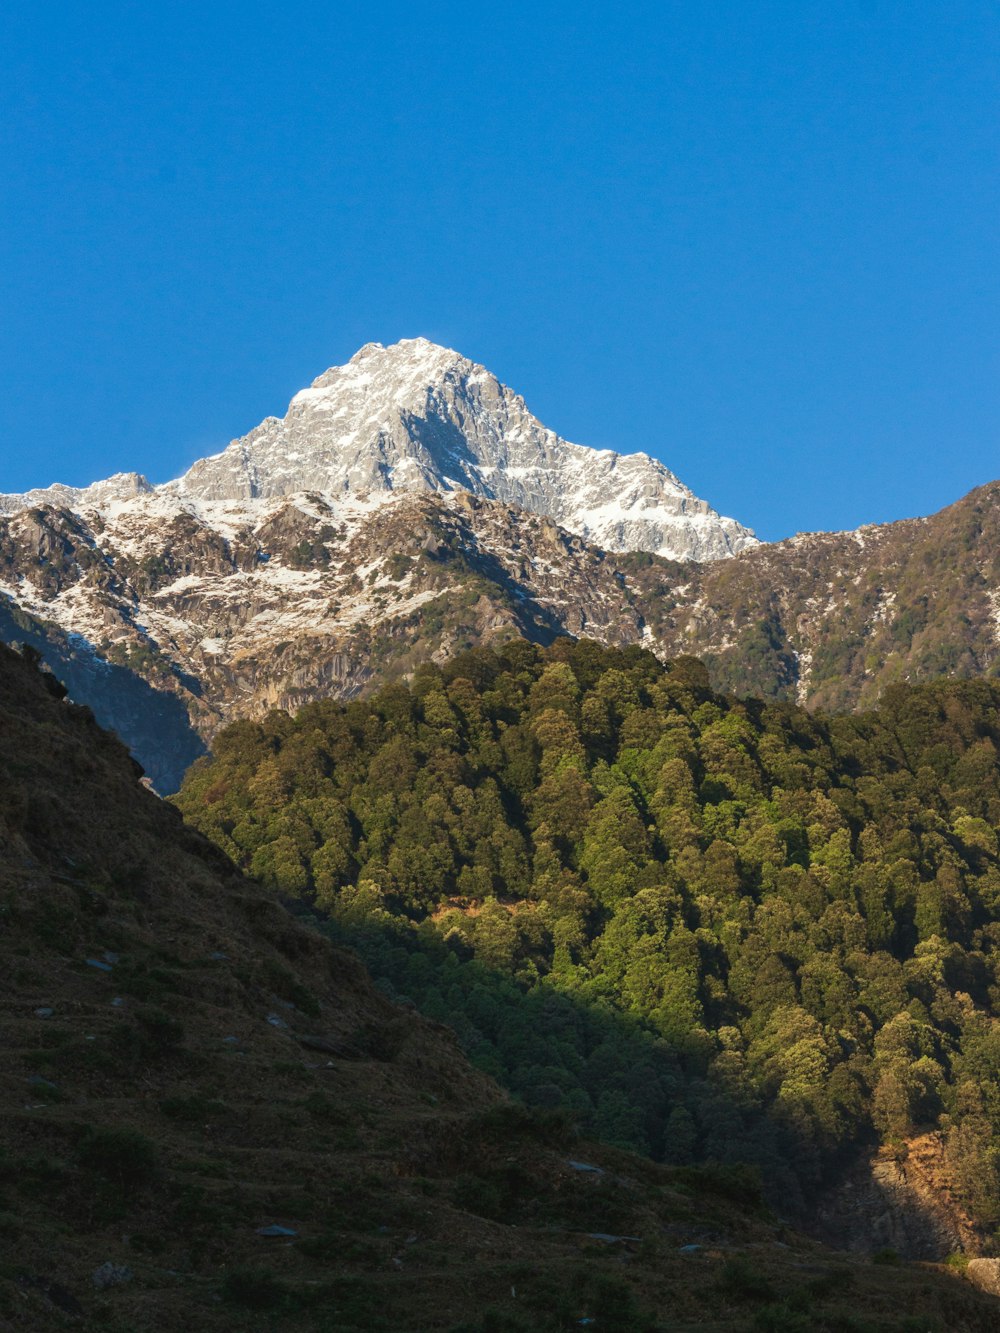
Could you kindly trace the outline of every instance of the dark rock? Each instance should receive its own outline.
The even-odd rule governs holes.
[[[24,1288],[38,1291],[54,1306],[69,1315],[82,1316],[85,1312],[82,1306],[73,1293],[61,1285],[39,1276],[23,1275],[16,1278],[18,1285]]]
[[[125,1265],[116,1265],[108,1261],[95,1269],[91,1276],[92,1283],[97,1290],[101,1291],[130,1282],[133,1277],[132,1270]]]

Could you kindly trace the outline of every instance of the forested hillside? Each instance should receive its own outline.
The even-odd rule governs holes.
[[[854,1265],[797,1238],[776,1247],[777,1229],[739,1177],[672,1171],[576,1138],[562,1119],[509,1106],[498,1087],[471,1069],[448,1031],[390,1005],[354,959],[303,927],[140,784],[128,752],[30,662],[0,645],[0,1123],[0,1328],[13,1331],[286,1333],[568,1333],[585,1323],[607,1333],[650,1333],[681,1318],[690,1328],[743,1329],[748,1304],[781,1310],[792,1296],[816,1327],[837,1329],[845,1280],[878,1315],[874,1333],[899,1329],[903,1312],[934,1310],[949,1328],[988,1333],[997,1305],[951,1278],[934,1276],[928,1305],[926,1275]],[[708,1231],[733,1250],[724,1293],[713,1282],[722,1265],[683,1253]]]
[[[770,1192],[790,1206],[809,1195],[847,1154],[875,1138],[900,1147],[919,1128],[938,1127],[965,1203],[985,1226],[1000,1222],[996,1135],[1000,1130],[1000,951],[1000,687],[984,681],[889,688],[877,713],[823,718],[782,703],[739,701],[713,693],[702,666],[688,658],[663,665],[647,652],[561,640],[545,651],[520,641],[418,670],[412,682],[345,705],[332,700],[230,727],[191,772],[178,801],[186,816],[254,874],[315,908],[336,935],[355,943],[386,987],[455,1026],[476,1064],[501,1078],[530,1103],[570,1107],[596,1134],[671,1162],[749,1160],[761,1164]]]

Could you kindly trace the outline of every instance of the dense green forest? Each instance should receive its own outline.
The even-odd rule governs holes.
[[[984,681],[891,687],[875,713],[823,718],[792,706],[718,696],[693,658],[662,664],[649,653],[562,639],[546,650],[518,641],[496,651],[476,650],[359,702],[324,702],[228,728],[191,772],[177,801],[186,816],[244,866],[315,912],[330,931],[354,945],[389,992],[454,1026],[473,1060],[532,1104],[568,1107],[591,1133],[675,1163],[710,1160],[758,1163],[771,1190],[793,1206],[860,1142],[899,1144],[924,1127],[941,1128],[968,1204],[986,1224],[1000,1224],[1000,882],[1000,686]]]

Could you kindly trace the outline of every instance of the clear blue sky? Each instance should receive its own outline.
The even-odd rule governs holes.
[[[880,0],[530,4],[126,3],[102,0],[44,5],[9,2],[0,11],[0,491],[63,480],[78,484],[131,467],[162,481],[285,406],[293,391],[367,341],[423,335],[459,348],[519,390],[546,424],[583,444],[653,452],[715,506],[755,526],[764,538],[930,512],[1000,473],[1000,9],[991,1]]]

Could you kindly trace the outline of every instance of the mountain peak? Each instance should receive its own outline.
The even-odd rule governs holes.
[[[335,499],[363,493],[388,500],[396,492],[469,492],[550,517],[566,528],[609,550],[643,550],[683,559],[707,560],[728,556],[757,543],[752,532],[699,499],[662,464],[643,453],[624,454],[572,444],[552,432],[530,413],[523,399],[485,368],[452,349],[420,337],[389,344],[367,343],[344,365],[331,367],[293,397],[284,419],[270,418],[217,456],[198,463],[174,486],[180,494],[195,499],[236,502],[313,491]]]
[[[419,336],[390,344],[366,343],[345,364],[329,368],[293,397],[284,418],[271,417],[216,455],[200,460],[179,480],[154,489],[175,503],[224,502],[237,505],[313,491],[334,502],[352,495],[385,502],[398,492],[467,492],[548,517],[592,543],[613,551],[641,550],[679,559],[709,560],[729,556],[757,542],[752,532],[699,499],[663,465],[644,453],[621,454],[570,443],[541,424],[521,398],[484,367],[450,349]],[[11,512],[39,502],[78,510],[99,509],[112,501],[142,495],[151,489],[144,478],[118,477],[82,490],[59,487],[20,496],[0,496],[0,512]]]
[[[421,336],[401,339],[387,345],[377,341],[366,343],[349,359],[353,362],[382,354],[391,356],[432,355],[443,354],[454,357],[461,356],[454,350]]]
[[[431,378],[444,374],[451,365],[462,363],[471,366],[458,352],[420,337],[413,339],[404,339],[388,345],[373,341],[364,345],[343,365],[330,367],[315,379],[308,388],[295,395],[291,403],[306,401],[303,396],[318,390],[326,390],[347,383],[372,384],[372,378],[389,381]]]

